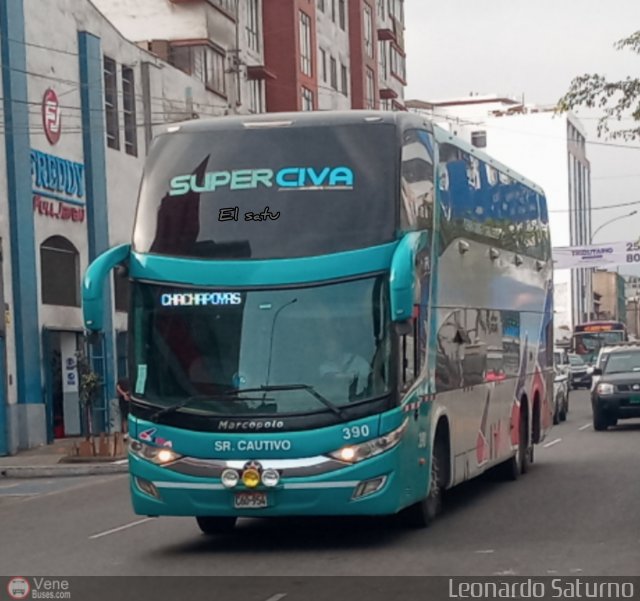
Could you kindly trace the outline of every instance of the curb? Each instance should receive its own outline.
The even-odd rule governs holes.
[[[34,478],[68,477],[128,473],[128,463],[119,464],[109,463],[104,464],[69,464],[49,466],[0,466],[0,479],[5,478],[25,479]]]

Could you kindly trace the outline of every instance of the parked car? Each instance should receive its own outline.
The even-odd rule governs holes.
[[[570,383],[571,389],[575,389],[583,387],[586,388],[591,388],[591,382],[592,374],[588,372],[588,366],[578,354],[569,354],[570,370]]]
[[[634,346],[620,346],[610,350],[607,359],[602,368],[594,368],[594,375],[599,376],[599,380],[591,394],[593,414],[593,425],[595,430],[602,431],[617,424],[618,419],[640,417],[640,347]]]
[[[570,390],[569,383],[569,378],[568,373],[556,372],[554,380],[554,407],[553,422],[555,426],[560,422],[566,420],[569,409],[569,394]]]

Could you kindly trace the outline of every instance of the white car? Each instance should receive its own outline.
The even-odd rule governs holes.
[[[569,394],[570,390],[569,381],[569,375],[566,373],[560,373],[556,372],[554,380],[553,395],[554,393],[554,405],[553,424],[556,425],[560,422],[566,420],[569,409]]]

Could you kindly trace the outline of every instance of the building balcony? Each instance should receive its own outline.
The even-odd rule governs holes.
[[[202,3],[211,5],[233,21],[236,21],[238,16],[238,7],[237,0],[169,0],[174,4],[195,4]]]

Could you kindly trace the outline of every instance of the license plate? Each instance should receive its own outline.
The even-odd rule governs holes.
[[[253,492],[249,493],[235,493],[234,504],[234,508],[262,508],[267,507],[267,494],[263,492]]]
[[[632,395],[630,398],[630,403],[633,404],[640,404],[640,395]]]

